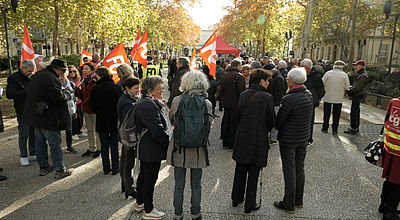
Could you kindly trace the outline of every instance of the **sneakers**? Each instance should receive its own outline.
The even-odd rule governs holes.
[[[77,150],[72,147],[68,148],[67,147],[67,151],[73,153],[73,154],[77,154]]]
[[[164,218],[166,214],[160,211],[155,208],[153,208],[153,209],[150,213],[146,213],[144,210],[142,218],[145,219],[154,220],[158,220]]]
[[[93,158],[95,158],[99,157],[101,152],[97,150],[95,153],[94,151]],[[114,173],[114,175],[115,175],[115,174]]]
[[[143,203],[139,205],[136,201],[134,204],[134,211],[138,213],[141,213],[144,209],[144,203]]]
[[[22,157],[21,156],[20,161],[21,166],[26,166],[30,165],[29,160],[27,157]]]
[[[88,135],[86,133],[82,132],[82,133],[78,135],[82,137],[87,137]]]
[[[53,171],[53,167],[49,166],[50,167],[42,168],[40,170],[40,176],[45,176],[51,172]]]
[[[78,141],[79,140],[79,136],[77,135],[73,135],[72,138],[72,140]]]
[[[55,179],[60,179],[71,175],[73,171],[72,169],[65,169],[61,171],[56,171],[54,178]]]
[[[357,129],[350,128],[347,130],[343,132],[347,134],[353,134],[351,135],[358,133],[359,131],[358,127]]]
[[[86,152],[82,154],[82,157],[87,157],[91,155],[91,154],[95,152],[91,152],[90,150],[87,150]]]

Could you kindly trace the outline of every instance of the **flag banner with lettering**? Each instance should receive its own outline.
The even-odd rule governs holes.
[[[142,64],[144,68],[147,68],[147,32],[146,30],[140,42],[136,53],[133,59],[137,61]]]
[[[197,70],[196,63],[196,51],[195,47],[193,47],[192,56],[191,55],[190,65],[190,69],[195,70]]]
[[[134,58],[136,53],[141,40],[140,32],[140,28],[138,31],[138,33],[136,39],[133,46],[132,50],[130,54],[132,58]]]
[[[35,57],[34,51],[32,45],[28,32],[26,24],[24,24],[23,42],[22,44],[21,53],[21,57],[20,68],[22,64],[23,59],[24,60],[33,60]]]
[[[210,70],[210,75],[212,75],[215,79],[216,67],[216,32],[214,32],[206,42],[200,50],[200,55]]]
[[[122,41],[116,48],[115,48],[104,58],[103,62],[104,66],[108,67],[111,70],[113,77],[114,82],[116,83],[120,81],[120,79],[118,76],[116,69],[118,66],[124,63],[130,65],[123,43]]]
[[[84,64],[83,58],[84,59],[86,56],[89,60],[90,62],[92,59],[92,54],[87,51],[82,49],[80,61],[80,66],[83,66]]]

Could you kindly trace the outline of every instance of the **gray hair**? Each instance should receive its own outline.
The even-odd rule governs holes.
[[[144,94],[148,94],[153,91],[156,87],[158,85],[163,83],[163,78],[157,75],[152,75],[154,76],[149,76],[144,79],[142,83],[142,91]]]
[[[189,62],[190,62],[188,58],[186,57],[182,57],[178,58],[179,63],[183,65],[181,66],[189,66]]]
[[[251,69],[253,69],[262,68],[261,64],[259,63],[261,62],[255,61],[251,63],[250,68]]]
[[[241,65],[242,65],[242,61],[239,59],[238,58],[234,59],[231,63],[231,67],[237,67]]]
[[[335,62],[333,68],[334,69],[338,69],[343,70],[346,65],[346,63],[342,62],[344,61],[338,60],[336,61]]]
[[[301,65],[309,67],[311,70],[313,66],[313,63],[311,59],[306,58],[302,60],[300,64]]]
[[[286,68],[286,64],[287,66],[286,61],[282,60],[280,60],[278,64],[279,67],[279,64],[282,68]]]
[[[35,69],[36,67],[36,65],[34,61],[32,60],[23,60],[21,64],[21,68],[31,68]]]
[[[304,68],[300,67],[301,68],[294,68],[290,70],[287,76],[287,78],[293,81],[293,83],[297,85],[302,84],[307,80],[307,76],[306,71]]]
[[[209,87],[209,83],[208,80],[203,72],[197,70],[193,70],[184,74],[181,80],[181,84],[179,88],[180,92],[184,92],[192,90],[200,90],[205,92],[207,91]]]
[[[117,73],[120,78],[125,78],[123,79],[127,78],[132,77],[133,73],[134,74],[133,70],[130,65],[124,63],[120,65],[116,68]]]

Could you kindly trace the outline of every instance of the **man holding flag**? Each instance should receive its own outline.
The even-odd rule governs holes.
[[[139,70],[138,75],[139,73],[139,78],[142,80],[148,76],[155,75],[161,75],[159,67],[153,64],[153,58],[151,57],[147,57],[147,65],[146,69],[142,64],[142,66]]]

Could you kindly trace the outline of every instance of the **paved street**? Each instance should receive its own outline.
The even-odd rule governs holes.
[[[320,132],[321,124],[316,124],[314,130],[314,146],[308,149],[305,163],[306,177],[304,208],[296,210],[295,214],[289,215],[273,207],[273,202],[283,198],[283,177],[278,145],[272,145],[269,154],[268,165],[263,171],[262,205],[260,210],[245,215],[243,205],[236,208],[232,207],[230,198],[235,164],[231,158],[233,152],[222,149],[222,145],[219,139],[221,118],[214,120],[210,137],[211,144],[209,151],[211,165],[203,171],[202,198],[202,212],[205,219],[346,219],[380,219],[381,215],[377,211],[382,180],[381,175],[381,168],[373,166],[366,162],[361,152],[366,143],[376,138],[380,125],[363,124],[359,135],[349,136],[344,134],[343,130],[347,128],[347,121],[342,119],[338,137]],[[120,190],[120,177],[109,175],[105,176],[102,171],[101,159],[84,158],[80,157],[87,147],[87,138],[74,142],[74,147],[79,151],[78,155],[64,152],[64,160],[66,165],[75,169],[73,175],[57,181],[53,179],[54,172],[44,177],[40,177],[37,163],[33,161],[29,167],[20,167],[18,153],[16,119],[6,120],[6,131],[0,134],[0,165],[5,170],[0,174],[8,176],[8,180],[0,182],[0,218],[9,219],[141,219],[141,215],[132,212],[133,199],[126,200]],[[173,217],[173,168],[163,163],[161,169],[154,196],[156,207],[168,213],[167,220]],[[189,219],[190,192],[188,183],[185,193],[185,219]],[[318,122],[322,121],[322,112],[319,108],[316,113]],[[220,116],[223,112],[217,112]]]

